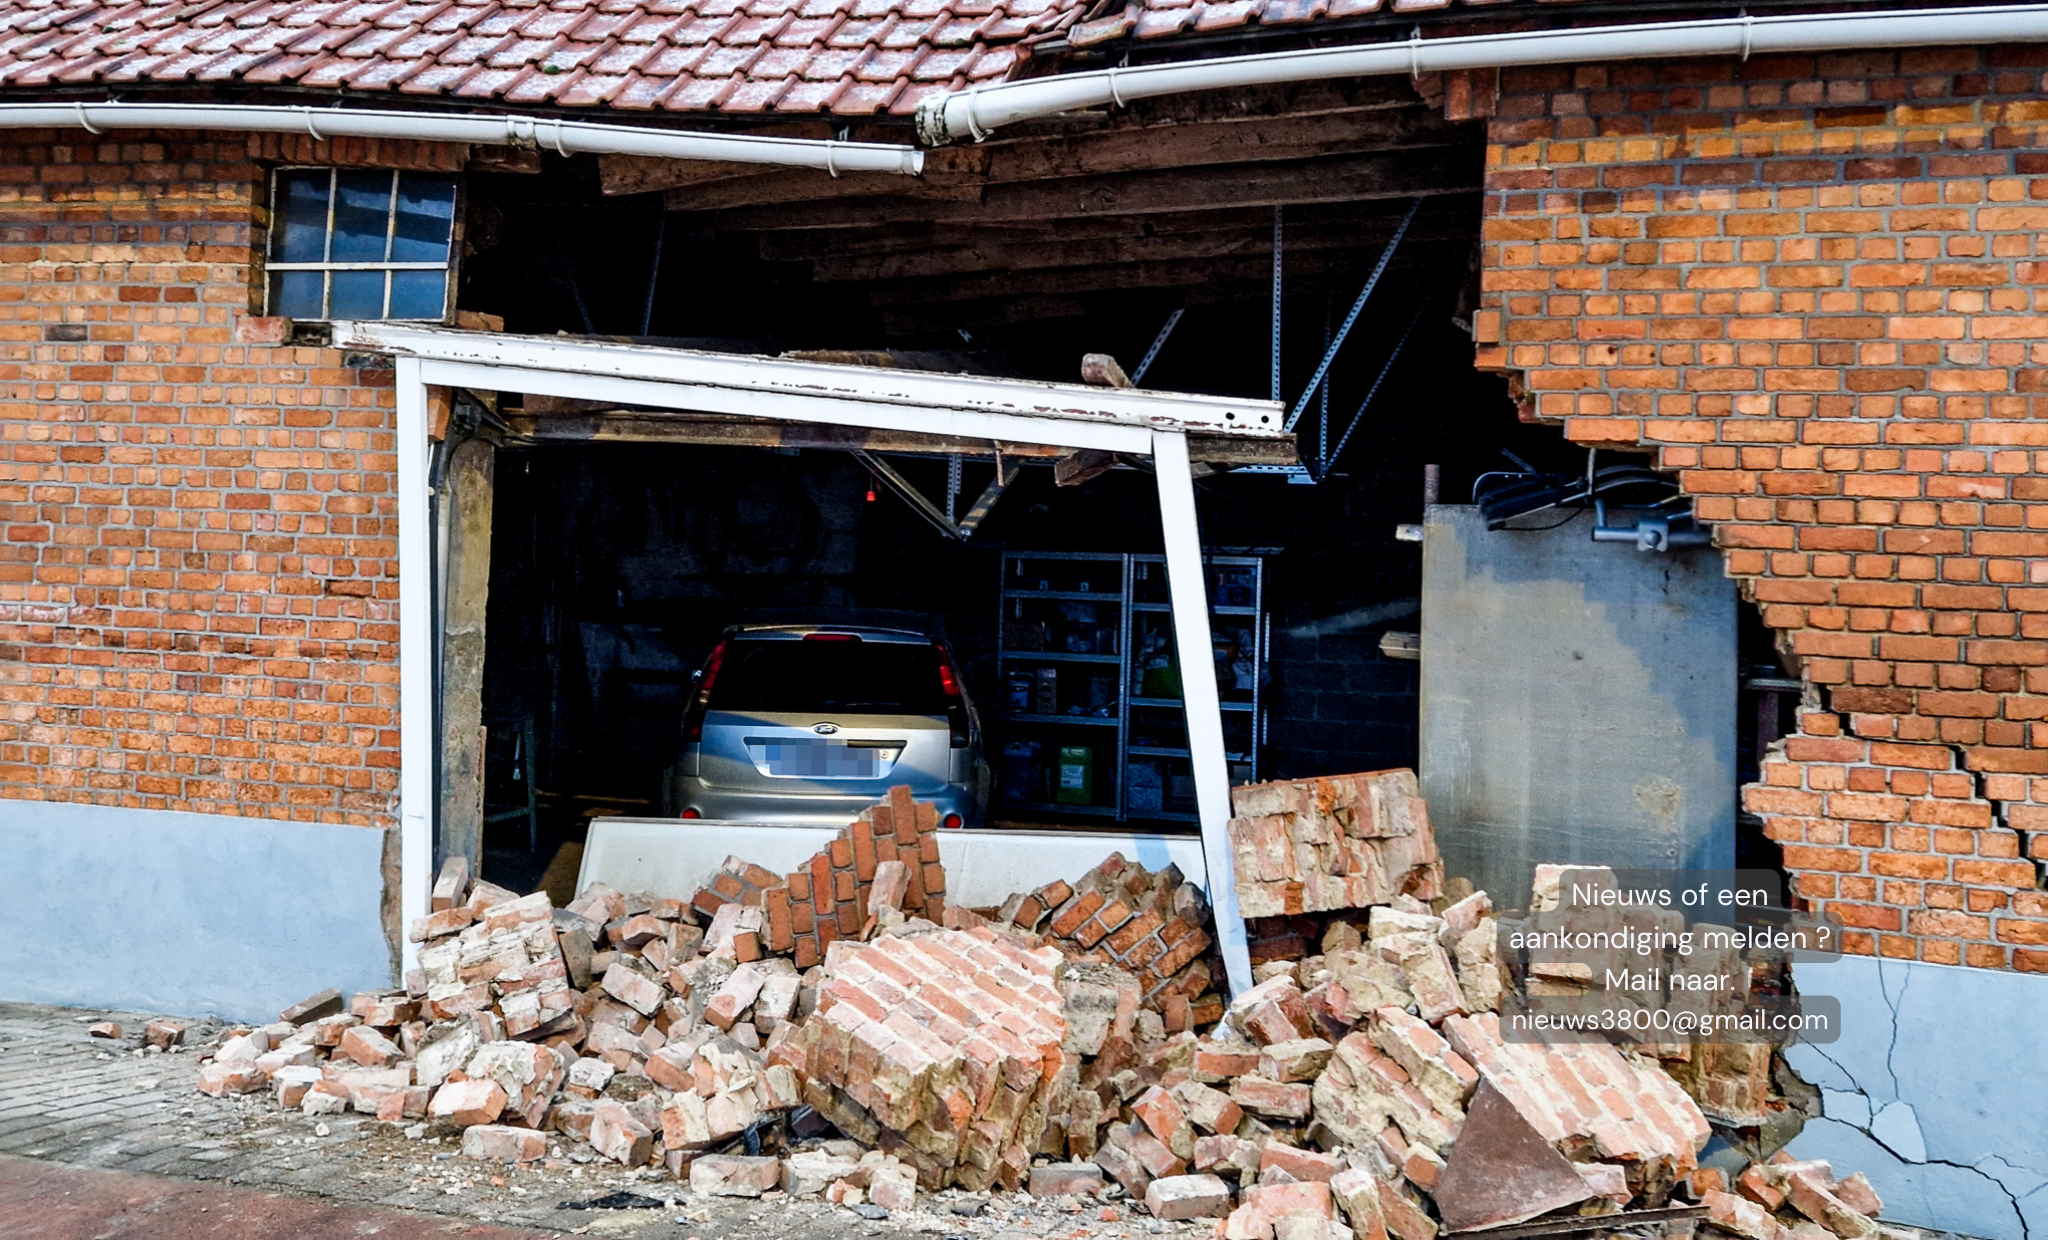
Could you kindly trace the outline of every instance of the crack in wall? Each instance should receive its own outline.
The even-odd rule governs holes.
[[[1886,986],[1883,962],[1878,963],[1879,990],[1891,1014],[1892,1031],[1886,1058],[1886,1070],[1892,1081],[1890,1100],[1880,1106],[1847,1066],[1818,1045],[1802,1042],[1805,1047],[1833,1066],[1852,1087],[1849,1091],[1834,1090],[1825,1092],[1852,1092],[1863,1099],[1868,1120],[1863,1124],[1853,1123],[1836,1115],[1827,1114],[1826,1093],[1822,1094],[1823,1113],[1818,1122],[1833,1123],[1856,1132],[1907,1166],[1939,1166],[1970,1172],[1995,1186],[2008,1201],[2023,1240],[2032,1240],[2032,1233],[2020,1201],[2048,1190],[2048,1181],[2018,1195],[2001,1179],[1978,1165],[1925,1156],[1910,1157],[1876,1134],[1874,1127],[1876,1115],[1894,1103],[1913,1106],[1903,1095],[1891,1060],[1896,1050],[1900,1027],[1900,1004],[1910,983],[1911,969],[1906,969],[1896,999]],[[1996,1155],[1987,1155],[1982,1161],[1995,1162],[2012,1172],[2039,1175],[2024,1168],[2015,1167]],[[1917,1108],[1913,1123],[1918,1124]]]

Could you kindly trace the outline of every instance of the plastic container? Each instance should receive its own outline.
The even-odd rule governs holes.
[[[1054,802],[1062,804],[1088,805],[1094,803],[1094,748],[1086,745],[1065,745],[1058,749]]]

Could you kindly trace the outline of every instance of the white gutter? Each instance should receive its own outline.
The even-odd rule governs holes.
[[[93,133],[126,129],[175,129],[306,134],[317,140],[357,137],[514,146],[570,154],[617,154],[688,160],[711,160],[813,168],[833,173],[876,172],[919,175],[925,155],[912,147],[758,135],[698,133],[501,114],[467,115],[294,106],[106,102],[0,104],[0,128],[81,127]]]
[[[1077,110],[1178,93],[1347,77],[1411,75],[1435,71],[1604,62],[1652,58],[1739,56],[1773,53],[2048,41],[2048,4],[1733,18],[1423,39],[1418,28],[1407,41],[1258,54],[1191,62],[1123,67],[979,87],[925,99],[915,111],[919,138],[932,146],[968,137],[979,140],[1000,126]]]

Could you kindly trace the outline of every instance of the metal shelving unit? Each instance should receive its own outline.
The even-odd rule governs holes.
[[[1182,699],[1156,682],[1148,687],[1145,667],[1147,630],[1156,624],[1158,658],[1173,650],[1163,555],[1131,556],[1132,659],[1127,670],[1125,746],[1120,763],[1127,817],[1196,822],[1189,751],[1186,745]],[[1231,784],[1255,782],[1259,777],[1259,754],[1265,738],[1266,678],[1270,652],[1270,630],[1265,608],[1266,568],[1260,556],[1204,555],[1205,593],[1210,601],[1211,640],[1224,667],[1219,683]]]
[[[998,678],[1003,753],[996,756],[998,800],[1008,809],[1122,818],[1120,761],[1126,718],[1120,689],[1129,630],[1128,555],[1062,552],[1003,553]]]
[[[999,803],[1012,810],[1187,821],[1196,818],[1162,555],[1010,551],[1003,554],[998,672],[1003,753],[996,755]],[[1270,637],[1265,608],[1265,565],[1259,556],[1205,556],[1213,635],[1230,662],[1222,700],[1233,783],[1256,781],[1265,728],[1264,696]]]

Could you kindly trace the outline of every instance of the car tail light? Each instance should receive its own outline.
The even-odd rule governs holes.
[[[699,819],[703,816],[700,811],[694,807],[690,807],[681,811],[679,817],[683,819]]]
[[[946,711],[951,734],[950,743],[952,749],[967,749],[971,744],[970,728],[964,695],[949,653],[943,644],[934,643],[934,648],[938,657],[938,669],[941,687],[946,703]]]
[[[820,632],[803,635],[802,641],[843,642],[859,643],[862,639],[859,634]]]
[[[722,640],[710,654],[699,677],[695,692],[686,713],[684,724],[684,739],[686,743],[701,743],[704,719],[710,698],[725,653],[726,645]]]
[[[963,825],[963,818],[958,813],[950,813],[944,816],[941,824],[944,829],[960,829]]]

